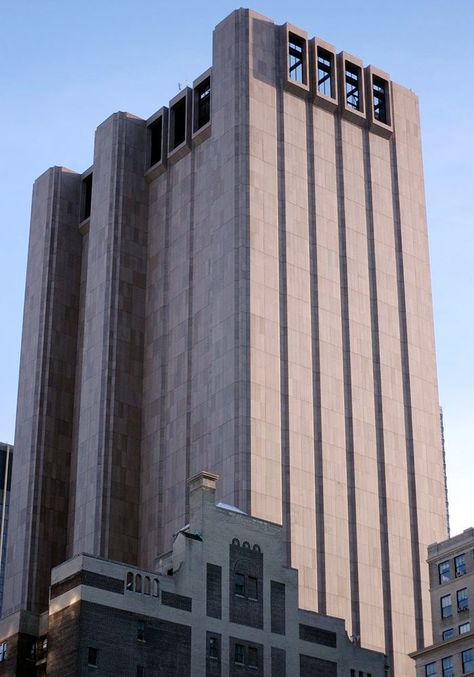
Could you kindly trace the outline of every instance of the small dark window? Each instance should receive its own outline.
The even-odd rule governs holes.
[[[145,667],[137,664],[136,677],[145,677]]]
[[[217,637],[209,637],[208,652],[208,654],[209,658],[214,659],[218,659],[219,657],[219,642]]]
[[[461,652],[463,673],[471,673],[474,669],[474,653],[472,649],[469,649]]]
[[[350,673],[350,677],[356,677],[355,670],[353,669],[351,669]]]
[[[387,124],[388,121],[387,116],[387,82],[376,76],[373,76],[373,102],[374,118],[378,121]]]
[[[145,641],[145,622],[141,620],[137,620],[137,640],[140,641]]]
[[[442,636],[443,641],[445,641],[451,639],[453,636],[454,638],[454,629],[452,628],[450,628],[443,631]]]
[[[455,576],[458,577],[462,576],[466,574],[466,569],[465,556],[466,555],[462,554],[454,558],[455,570]]]
[[[210,111],[211,95],[210,78],[206,78],[202,83],[197,86],[194,92],[195,120],[194,131],[198,130],[210,121]]]
[[[234,573],[234,594],[243,596],[245,593],[245,575],[240,573],[235,572],[237,573]]]
[[[359,671],[359,677],[364,677],[364,675],[363,671]]]
[[[437,663],[434,662],[427,664],[425,666],[425,677],[436,677],[436,664]]]
[[[258,599],[258,582],[257,578],[249,576],[247,580],[247,597],[254,600]]]
[[[441,597],[441,616],[444,620],[444,618],[448,618],[452,616],[452,607],[451,596],[449,593],[448,595]]]
[[[150,144],[150,166],[154,165],[162,160],[162,149],[163,127],[163,120],[162,115],[149,126]]]
[[[468,610],[468,593],[467,588],[463,588],[463,589],[457,591],[456,596],[457,594],[457,605],[458,611],[463,611]]]
[[[159,595],[159,582],[157,578],[153,579],[153,595],[154,597],[158,597]]]
[[[459,630],[459,634],[462,635],[467,633],[470,632],[470,622],[466,622],[466,623],[460,625],[458,629]]]
[[[241,644],[235,644],[234,653],[234,662],[240,664],[244,664],[245,660],[245,653],[244,646]]]
[[[346,62],[345,83],[346,103],[348,107],[358,111],[361,111],[361,72],[360,68],[353,64],[347,63]]]
[[[304,84],[306,79],[304,59],[305,61],[305,40],[291,32],[289,35],[288,50],[288,70],[289,78],[294,81],[299,83]]]
[[[128,572],[127,574],[126,583],[126,590],[132,591],[133,589],[133,574],[132,572]]]
[[[453,667],[453,660],[452,656],[450,656],[442,659],[442,677],[455,677],[455,675]]]
[[[137,574],[135,577],[135,592],[140,593],[142,592],[142,578],[140,574]]]
[[[90,217],[91,213],[92,181],[93,183],[93,173],[91,172],[82,182],[81,212],[81,221],[82,221]]]
[[[172,106],[170,113],[171,119],[171,124],[172,135],[171,142],[171,149],[175,149],[185,141],[186,135],[186,96],[184,96]]]
[[[258,668],[258,651],[256,647],[248,646],[247,655],[247,661],[248,667],[257,668]]]
[[[151,581],[149,576],[145,576],[144,581],[144,594],[146,595],[150,595],[151,591]]]
[[[449,561],[445,561],[438,564],[439,583],[442,584],[449,582],[450,578],[450,568]]]
[[[317,49],[317,68],[318,88],[318,92],[329,97],[333,97],[332,85],[333,77],[333,55],[319,46]]]
[[[93,667],[97,667],[98,665],[98,649],[93,647],[89,647],[88,650],[88,665]]]

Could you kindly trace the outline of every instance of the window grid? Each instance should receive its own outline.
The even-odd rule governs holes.
[[[346,103],[348,107],[359,112],[361,109],[361,104],[360,89],[361,77],[360,68],[352,64],[346,64],[345,79],[345,85]]]
[[[463,673],[473,672],[474,668],[474,651],[471,649],[461,652]]]
[[[442,677],[455,677],[454,673],[453,664],[453,660],[452,656],[449,656],[442,659]]]
[[[317,49],[317,68],[318,92],[329,97],[334,98],[332,89],[333,71],[333,55],[319,46]]]
[[[459,590],[458,590],[456,594],[457,598],[457,605],[458,611],[464,611],[468,610],[468,595],[467,588],[463,588]]]
[[[466,622],[466,623],[460,625],[459,628],[459,634],[462,635],[467,633],[470,632],[470,622]]]
[[[436,677],[436,664],[437,663],[433,662],[426,665],[425,666],[425,677]]]
[[[304,39],[292,33],[289,34],[288,51],[288,70],[289,78],[297,83],[304,84],[305,80],[304,58],[305,56]]]
[[[459,577],[465,575],[466,573],[466,569],[465,556],[466,555],[462,554],[458,556],[457,555],[454,559],[455,571],[455,577]]]
[[[450,580],[450,565],[449,561],[445,561],[438,564],[438,568],[439,584],[443,584],[449,582]]]
[[[447,594],[449,595],[442,596],[440,601],[441,605],[441,616],[444,620],[444,618],[448,618],[452,616],[452,609],[451,594]]]
[[[451,639],[453,636],[454,638],[454,629],[452,628],[450,628],[443,631],[442,636],[443,641],[445,641]]]

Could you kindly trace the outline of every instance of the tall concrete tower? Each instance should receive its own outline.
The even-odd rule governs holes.
[[[215,28],[212,68],[146,121],[125,113],[116,113],[97,128],[93,166],[81,175],[55,166],[38,179],[34,188],[11,503],[11,521],[4,612],[39,614],[47,608],[50,567],[80,552],[151,568],[188,516],[186,479],[205,469],[220,474],[221,499],[257,517],[284,525],[289,563],[299,569],[301,606],[346,619],[350,634],[365,647],[386,651],[399,677],[414,672],[407,654],[431,639],[429,584],[425,558],[427,544],[447,538],[447,525],[417,96],[391,81],[389,75],[292,26],[282,26],[243,8],[233,13]]]

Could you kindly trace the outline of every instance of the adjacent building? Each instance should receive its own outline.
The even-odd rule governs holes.
[[[8,527],[9,505],[10,497],[11,481],[13,446],[0,442],[0,612],[2,608],[6,553],[6,547]]]
[[[432,640],[429,583],[424,557],[428,544],[448,537],[445,481],[440,430],[418,105],[415,93],[391,81],[389,74],[291,25],[280,26],[250,10],[240,8],[215,27],[212,66],[147,120],[116,112],[96,130],[93,165],[81,174],[57,166],[44,173],[34,185],[21,359],[4,615],[21,612],[40,637],[40,618],[49,608],[50,569],[83,554],[153,571],[157,554],[170,549],[173,534],[190,520],[187,480],[204,469],[220,474],[219,499],[261,520],[282,524],[288,565],[298,569],[300,608],[345,619],[349,634],[364,647],[386,653],[393,673],[405,677],[414,668],[407,654]]]
[[[24,628],[19,634],[25,650],[16,666],[17,674],[24,676],[46,674],[50,677],[73,677],[92,674],[114,677],[118,675],[168,677],[272,676],[333,677],[339,675],[363,677],[383,677],[388,669],[385,655],[360,648],[347,637],[343,620],[298,609],[298,572],[287,567],[282,527],[247,516],[235,507],[215,502],[216,475],[203,473],[190,480],[190,521],[175,534],[172,551],[158,558],[150,571],[87,555],[78,555],[52,570],[49,609],[43,616],[44,635],[39,641]],[[3,668],[13,670],[9,656],[19,658],[7,645],[7,658]],[[21,628],[21,613],[15,620]]]
[[[463,675],[474,674],[474,630],[472,626],[474,602],[474,529],[470,528],[460,534],[439,543],[432,544],[428,550],[428,563],[430,575],[430,585],[433,623],[433,643],[411,655],[416,661],[417,677],[457,677]]]

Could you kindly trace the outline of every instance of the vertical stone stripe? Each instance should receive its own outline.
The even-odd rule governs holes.
[[[356,495],[355,488],[354,448],[353,427],[351,380],[351,353],[349,319],[348,281],[346,242],[344,172],[341,118],[335,117],[336,161],[338,188],[338,218],[339,240],[340,276],[341,304],[342,344],[343,356],[346,456],[348,519],[351,597],[351,613],[352,635],[360,635],[359,586]]]
[[[313,372],[312,376],[313,396],[313,416],[315,491],[316,538],[317,579],[316,583],[317,589],[318,613],[327,613],[326,590],[326,563],[325,540],[324,501],[324,476],[322,438],[321,393],[319,327],[319,305],[318,282],[316,205],[313,109],[313,102],[307,99],[306,106],[307,154],[307,178],[309,238],[310,247],[311,313],[312,352]]]
[[[415,472],[412,409],[410,381],[410,366],[408,346],[408,331],[407,326],[402,235],[399,190],[397,148],[395,135],[391,142],[392,191],[397,272],[397,279],[399,310],[399,320],[401,351],[401,367],[402,371],[406,444],[407,477],[412,555],[412,575],[416,639],[416,647],[418,651],[424,644],[423,615],[421,585],[419,541],[419,535],[417,513],[417,496]]]
[[[163,297],[162,312],[162,320],[160,360],[160,382],[159,433],[158,460],[158,472],[157,509],[160,552],[166,548],[166,542],[164,538],[164,522],[169,512],[165,513],[164,509],[165,503],[164,499],[165,485],[165,462],[167,442],[166,433],[168,418],[167,410],[168,398],[168,361],[169,345],[168,341],[169,323],[169,244],[170,210],[172,183],[170,179],[171,172],[168,168],[166,176],[165,214],[164,225],[163,285],[162,290]]]
[[[290,508],[291,499],[290,486],[289,418],[288,383],[288,330],[286,260],[286,213],[285,190],[285,143],[284,120],[284,93],[281,87],[278,87],[276,96],[277,130],[278,147],[277,151],[278,201],[279,257],[279,278],[280,300],[279,306],[280,322],[280,375],[281,411],[280,415],[281,425],[281,461],[282,483],[282,515],[283,531],[286,545],[287,565],[291,565],[292,553],[291,513]],[[276,56],[276,71],[281,82],[282,78],[279,55],[277,51]]]
[[[187,357],[187,367],[186,372],[187,376],[186,391],[186,441],[185,464],[185,476],[186,482],[191,476],[191,423],[193,360],[193,297],[194,287],[193,283],[194,277],[194,210],[195,188],[195,151],[191,155],[190,194],[189,227],[188,272],[188,307],[187,330],[187,341],[186,345]],[[188,522],[189,518],[189,493],[186,488],[185,495],[185,521]]]
[[[234,138],[234,177],[235,181],[234,200],[235,215],[234,230],[234,272],[234,302],[235,324],[234,369],[235,386],[234,401],[234,486],[235,504],[246,512],[251,512],[251,433],[249,423],[251,415],[250,342],[250,292],[249,269],[249,231],[250,227],[249,206],[249,183],[250,173],[249,138],[249,11],[236,12],[236,23],[234,73],[234,88],[239,94],[234,97],[235,115]]]
[[[364,130],[363,136],[364,168],[366,192],[367,240],[368,261],[369,265],[370,304],[372,340],[373,388],[374,399],[378,489],[382,578],[382,585],[385,646],[385,652],[388,656],[393,670],[393,639],[390,568],[390,557],[388,533],[387,500],[385,465],[384,419],[382,397],[382,383],[380,361],[379,327],[377,283],[377,267],[375,254],[374,231],[374,206],[373,202],[370,136],[368,130]]]

